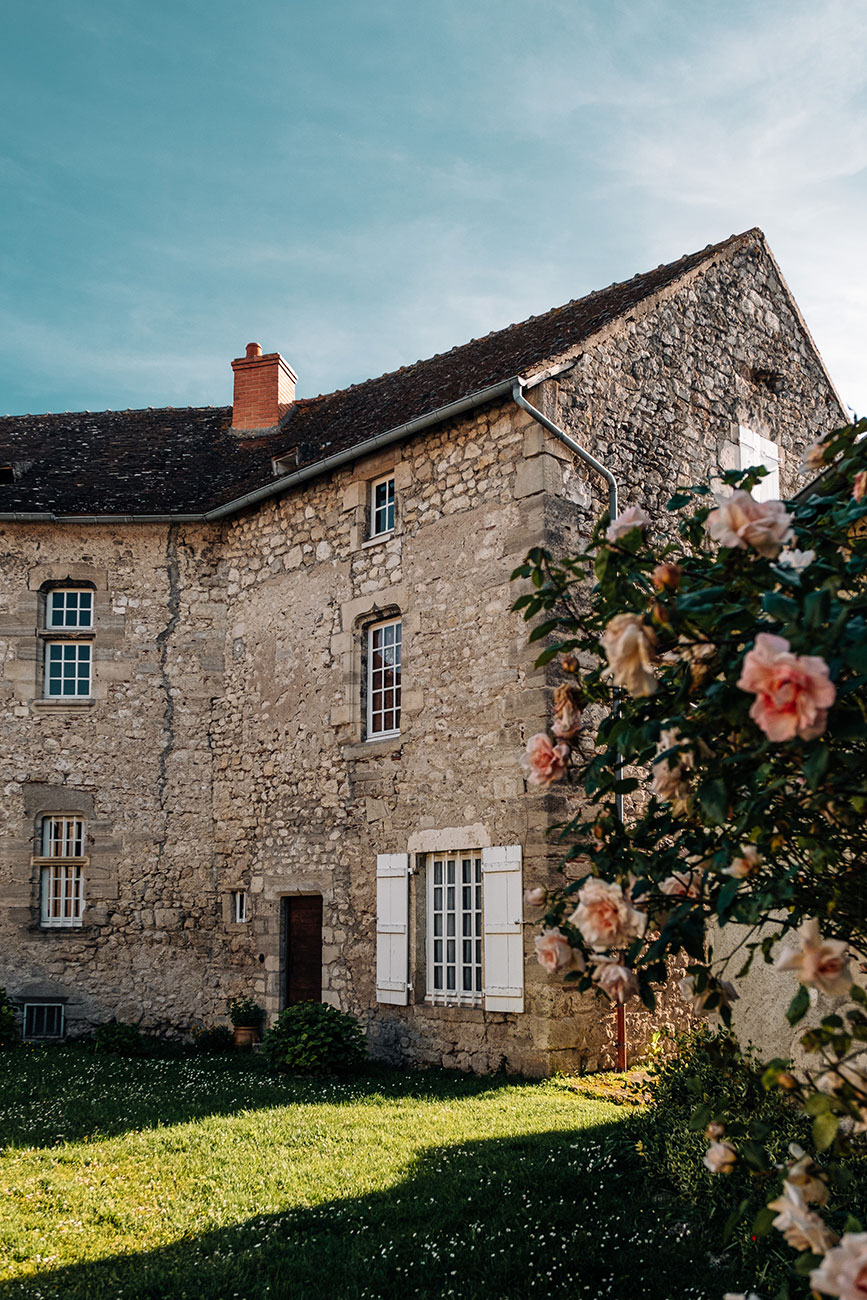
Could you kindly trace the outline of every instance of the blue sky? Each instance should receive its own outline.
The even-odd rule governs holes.
[[[762,226],[842,396],[862,413],[867,405],[867,0],[756,0],[716,5],[704,0],[261,0],[256,4],[207,0],[32,0],[5,9],[0,72],[0,413],[229,403],[232,360],[252,338],[284,354],[299,374],[299,395],[329,391],[435,353],[755,225]]]

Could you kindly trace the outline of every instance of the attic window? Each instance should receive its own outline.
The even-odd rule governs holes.
[[[782,374],[775,370],[759,368],[750,368],[749,377],[752,383],[763,388],[776,396],[782,390],[783,378]]]
[[[0,486],[12,484],[15,478],[12,464],[0,464]]]

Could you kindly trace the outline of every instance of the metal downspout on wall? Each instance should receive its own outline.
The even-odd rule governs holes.
[[[519,377],[514,378],[512,392],[515,403],[561,442],[608,483],[609,513],[612,521],[618,513],[618,483],[611,471],[584,449],[579,443],[527,401],[523,394],[523,386]],[[625,1070],[627,1065],[625,1019],[625,1007],[619,1001],[615,1006],[617,1067],[619,1071]],[[615,812],[619,821],[623,823],[623,796],[618,790],[615,794]],[[621,761],[618,753],[615,765],[616,778],[620,779]],[[612,710],[616,719],[620,711],[616,693]]]

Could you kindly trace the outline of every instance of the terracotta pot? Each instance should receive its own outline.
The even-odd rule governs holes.
[[[259,1034],[257,1028],[249,1026],[234,1026],[232,1036],[235,1049],[242,1050],[250,1050],[255,1042],[259,1040]]]

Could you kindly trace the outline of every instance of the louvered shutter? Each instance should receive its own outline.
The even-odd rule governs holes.
[[[740,469],[761,465],[768,470],[768,475],[757,484],[752,493],[755,500],[762,501],[779,498],[779,451],[777,446],[772,440],[765,438],[744,426],[739,427],[740,455]]]
[[[382,854],[377,856],[377,951],[376,996],[378,1002],[405,1005],[409,1000],[408,965],[408,900],[409,854]]]
[[[484,956],[485,970],[484,1005],[487,1010],[522,1012],[524,1008],[523,994],[522,873],[522,854],[521,845],[482,849]]]

